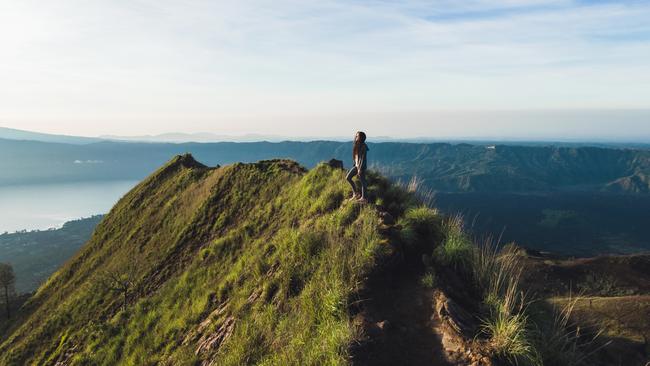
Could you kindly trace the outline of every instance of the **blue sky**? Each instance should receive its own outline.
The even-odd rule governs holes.
[[[479,0],[403,1],[166,1],[0,0],[0,126],[51,132],[86,135],[114,134],[131,135],[171,132],[258,133],[291,136],[342,136],[363,128],[371,135],[402,137],[466,137],[650,140],[650,1]]]

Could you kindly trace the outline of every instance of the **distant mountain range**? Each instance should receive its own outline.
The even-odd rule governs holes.
[[[123,136],[119,135],[101,135],[97,137],[81,137],[43,133],[0,127],[0,139],[23,140],[77,144],[83,144],[105,141],[176,143],[201,142],[199,143],[220,142],[273,142],[296,141],[308,142],[313,141],[350,141],[352,137],[332,136],[290,136],[255,134],[229,135],[205,132],[197,133],[186,133],[174,132],[152,135]],[[566,140],[562,139],[552,140],[504,139],[498,137],[477,139],[478,138],[445,138],[433,137],[397,138],[386,136],[372,136],[372,142],[446,143],[453,143],[457,144],[464,143],[482,145],[496,144],[500,145],[519,146],[592,147],[615,148],[650,149],[650,143],[617,141],[596,141]]]
[[[590,147],[527,146],[435,143],[369,142],[371,167],[394,179],[408,180],[417,175],[426,189],[444,192],[513,192],[590,191],[641,194],[650,193],[650,150]],[[0,139],[0,172],[0,185],[93,180],[142,179],[174,155],[189,152],[208,165],[222,165],[240,161],[247,162],[276,158],[288,158],[296,160],[307,167],[314,167],[318,162],[334,158],[343,160],[348,167],[351,160],[351,142],[324,141],[300,142],[293,141],[269,142],[168,143],[110,141],[65,143]]]
[[[169,142],[174,143],[197,142],[243,142],[266,141],[273,141],[275,142],[288,140],[290,138],[274,135],[248,134],[240,135],[222,135],[210,133],[163,133],[165,134],[151,135],[129,136],[105,135],[101,135],[100,138],[107,140],[129,141],[140,142]]]
[[[119,135],[101,135],[97,137],[83,137],[53,134],[35,132],[4,127],[0,127],[0,139],[23,140],[77,144],[85,144],[104,141],[147,142],[172,143],[177,143],[198,142],[202,143],[211,142],[250,142],[263,141],[276,142],[293,140],[306,141],[325,140],[342,141],[347,140],[350,138],[338,137],[303,137],[299,138],[276,135],[252,134],[231,135],[210,133],[206,132],[196,133],[183,133],[175,132],[152,135],[123,136]],[[381,141],[393,140],[387,137],[379,137]]]
[[[101,141],[100,138],[83,137],[51,134],[34,132],[2,127],[0,125],[0,139],[19,140],[24,140],[59,143],[78,144],[86,144]]]

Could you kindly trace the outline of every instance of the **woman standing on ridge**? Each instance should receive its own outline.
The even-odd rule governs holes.
[[[361,203],[367,203],[366,193],[367,187],[365,174],[367,166],[367,159],[366,159],[368,148],[365,143],[366,135],[364,132],[358,131],[355,136],[353,148],[353,159],[354,165],[347,174],[346,178],[352,187],[352,196],[349,200],[356,200]],[[361,192],[359,193],[352,179],[356,175],[358,175],[361,185]]]

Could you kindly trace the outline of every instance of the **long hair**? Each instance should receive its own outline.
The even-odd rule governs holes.
[[[354,142],[353,151],[353,159],[355,159],[358,155],[361,145],[365,142],[366,138],[366,134],[364,132],[360,131],[356,132],[359,136],[359,140]]]

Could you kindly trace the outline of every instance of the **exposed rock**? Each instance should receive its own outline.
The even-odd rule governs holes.
[[[193,156],[189,153],[186,153],[181,155],[177,155],[172,161],[172,165],[174,164],[178,164],[187,168],[205,168],[207,167],[203,164],[195,160]]]
[[[195,353],[197,355],[202,354],[206,354],[219,348],[221,344],[230,337],[234,329],[235,323],[235,318],[229,315],[225,320],[218,328],[214,333],[208,334],[203,335],[199,341]]]
[[[378,328],[383,331],[383,330],[387,330],[390,329],[391,323],[387,320],[383,320],[385,321],[377,322],[376,324],[377,328]]]
[[[267,271],[266,273],[266,277],[268,278],[272,277],[280,266],[280,263],[278,262],[274,262]]]
[[[436,311],[439,317],[448,324],[460,335],[471,337],[471,336],[476,328],[475,322],[471,314],[466,311],[461,307],[452,299],[447,297],[440,291],[437,296],[436,307]]]
[[[61,354],[57,360],[55,364],[55,366],[65,366],[70,365],[70,362],[76,353],[76,351],[78,347],[77,345],[73,345],[73,346]]]
[[[340,160],[334,159],[330,159],[327,164],[331,167],[337,169],[343,169],[343,162]]]
[[[493,362],[486,355],[484,344],[481,341],[474,339],[473,335],[476,325],[472,316],[457,303],[445,295],[442,291],[436,290],[434,293],[434,303],[435,311],[434,316],[438,318],[439,322],[434,331],[440,335],[443,348],[447,353],[449,361],[457,365],[488,366],[492,366]]]
[[[250,305],[251,304],[255,302],[261,295],[263,291],[261,288],[253,291],[247,299],[246,303]]]
[[[224,315],[228,307],[228,302],[224,302],[208,315],[199,325],[195,330],[189,332],[183,340],[182,344],[186,345],[194,341],[200,336],[202,336],[205,331],[212,322]]]

